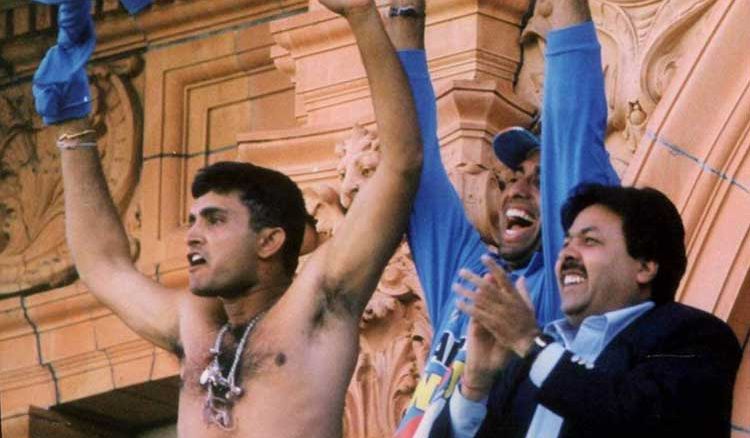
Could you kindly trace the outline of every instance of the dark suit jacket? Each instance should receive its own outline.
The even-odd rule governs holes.
[[[571,352],[566,352],[541,386],[537,388],[528,378],[529,364],[518,358],[511,361],[493,387],[488,403],[488,414],[478,433],[478,438],[501,437],[524,437],[537,405],[541,403],[564,419],[560,437],[695,437],[716,438],[729,437],[731,408],[734,380],[741,357],[740,347],[731,329],[722,321],[710,314],[678,303],[668,303],[655,307],[637,319],[615,337],[599,356],[593,370],[571,361]],[[432,429],[431,438],[446,437],[452,434],[447,404]]]

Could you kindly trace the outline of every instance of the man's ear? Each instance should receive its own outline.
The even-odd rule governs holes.
[[[285,231],[281,228],[277,227],[267,227],[259,231],[257,235],[257,254],[260,259],[268,259],[272,257],[280,251],[286,239]]]
[[[639,259],[639,267],[636,278],[638,283],[643,286],[648,285],[652,283],[658,272],[659,266],[657,262],[652,260],[647,260]]]

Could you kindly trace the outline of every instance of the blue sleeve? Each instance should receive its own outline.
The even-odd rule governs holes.
[[[424,162],[420,183],[411,214],[407,236],[419,278],[425,295],[432,324],[437,330],[444,307],[454,298],[450,287],[457,278],[458,269],[464,267],[483,273],[484,269],[479,257],[487,251],[478,233],[466,216],[463,204],[451,183],[443,166],[437,136],[436,101],[427,66],[425,52],[420,50],[399,51],[400,58],[409,79],[418,115],[424,150]]]
[[[537,306],[539,320],[551,320],[553,315],[559,314],[559,300],[554,266],[564,238],[560,210],[571,189],[583,182],[593,182],[615,185],[619,185],[619,179],[610,163],[609,156],[604,147],[607,111],[600,51],[595,28],[591,21],[551,32],[548,37],[542,120],[541,192],[542,206],[542,242],[546,283]]]

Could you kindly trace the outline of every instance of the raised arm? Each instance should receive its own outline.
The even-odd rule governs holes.
[[[353,316],[362,311],[376,285],[384,267],[400,241],[405,230],[412,199],[418,183],[422,159],[419,127],[407,80],[395,51],[385,31],[378,11],[371,0],[321,0],[324,5],[345,17],[350,25],[357,41],[370,84],[373,103],[381,145],[381,161],[376,171],[356,198],[335,235],[317,257],[322,257],[323,289],[331,297],[345,301]]]
[[[162,347],[174,351],[178,340],[178,292],[161,286],[137,271],[132,261],[125,231],[107,188],[95,144],[96,137],[86,119],[74,119],[53,126],[59,136],[75,137],[61,142],[71,148],[60,150],[61,154],[64,189],[67,240],[78,272],[82,280],[100,301],[114,312],[132,329],[142,336]]]
[[[479,262],[480,258],[487,250],[478,233],[467,217],[463,204],[449,179],[442,162],[437,133],[437,115],[436,100],[427,64],[424,48],[425,0],[393,0],[390,5],[396,8],[413,8],[416,16],[404,15],[391,16],[386,22],[389,34],[396,48],[409,81],[419,121],[424,153],[424,162],[418,190],[411,210],[407,238],[423,291],[431,320],[436,325],[451,300],[450,285],[455,281],[458,270],[464,266],[478,271],[483,267]]]
[[[601,50],[594,25],[590,20],[588,0],[546,0],[537,4],[537,9],[552,3],[551,25],[545,57],[545,75],[542,117],[541,191],[542,218],[542,240],[546,285],[542,296],[534,297],[538,320],[545,322],[559,318],[559,302],[554,267],[564,236],[560,220],[560,209],[572,188],[584,181],[606,184],[619,184],[619,180],[610,163],[609,156],[604,147],[604,136],[606,131],[607,107],[601,61]]]
[[[59,4],[57,21],[59,29],[57,44],[48,51],[34,75],[33,88],[36,109],[46,124],[53,126],[61,156],[65,201],[67,238],[78,273],[91,292],[104,304],[111,309],[139,334],[163,347],[174,350],[177,344],[177,295],[137,272],[131,259],[127,237],[107,189],[96,146],[96,134],[86,118],[92,109],[86,66],[96,42],[90,0],[71,1],[61,0],[36,0],[48,4]]]

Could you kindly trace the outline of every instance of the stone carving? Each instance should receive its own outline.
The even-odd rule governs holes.
[[[717,0],[591,0],[590,5],[601,43],[609,111],[606,143],[618,172],[622,175],[630,162],[645,131],[646,121],[663,96],[677,69],[684,64],[690,64],[693,60],[685,58],[693,42],[705,40],[708,29],[703,25]],[[544,38],[549,30],[549,17],[555,13],[553,0],[540,0],[537,4],[536,11],[523,33],[524,65],[520,73],[517,87],[518,93],[538,107],[541,100]]]
[[[55,287],[71,281],[75,274],[65,242],[64,229],[63,193],[58,151],[51,130],[44,128],[34,112],[30,84],[11,89],[0,98],[0,294]],[[135,183],[140,137],[140,111],[123,77],[137,72],[138,63],[135,58],[91,69],[90,75],[95,105],[93,115],[94,125],[99,135],[99,146],[108,182],[114,198],[121,211],[127,206]],[[129,229],[133,229],[133,221],[127,221]]]
[[[337,169],[341,180],[340,201],[342,206],[346,209],[350,207],[353,200],[360,188],[376,169],[380,160],[380,149],[379,140],[375,134],[365,129],[360,124],[355,124],[350,137],[336,146],[336,154],[341,158]]]
[[[339,202],[339,193],[333,188],[328,185],[321,185],[313,187],[307,187],[302,190],[307,210],[310,215],[315,219],[314,230],[307,229],[304,237],[301,254],[308,254],[331,237],[335,231],[335,229],[345,215],[345,211]]]
[[[419,374],[429,349],[431,330],[414,266],[407,245],[403,243],[388,264],[372,298],[366,308],[360,323],[360,353],[356,369],[347,394],[344,422],[345,435],[355,437],[379,437],[392,435],[417,385]],[[380,161],[379,144],[376,135],[358,124],[353,127],[351,136],[335,148],[340,159],[338,168],[342,184],[338,193],[328,185],[304,189],[308,212],[316,218],[317,245],[331,236],[358,192],[375,170]]]
[[[456,187],[461,187],[460,194],[467,214],[485,243],[494,246],[500,239],[498,225],[498,217],[500,196],[507,180],[512,176],[512,172],[493,157],[487,157],[481,162],[477,162],[461,153],[461,149],[453,148],[444,155],[444,161],[449,178]]]

